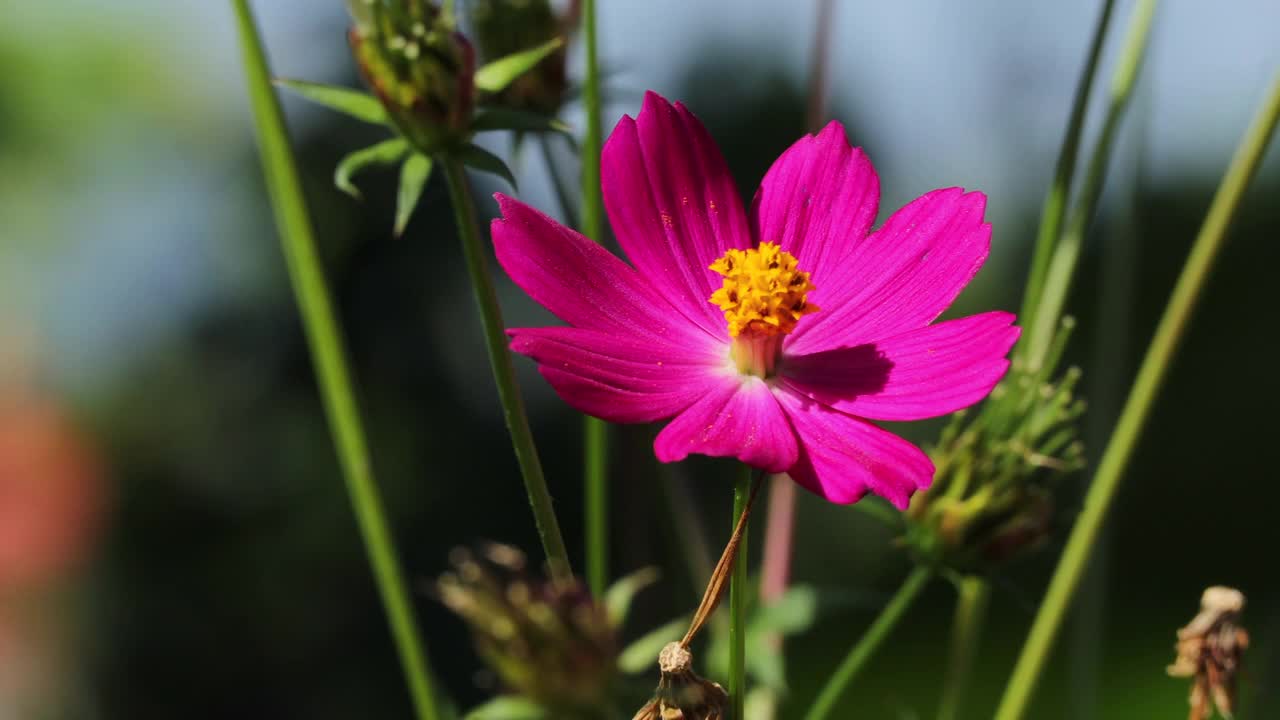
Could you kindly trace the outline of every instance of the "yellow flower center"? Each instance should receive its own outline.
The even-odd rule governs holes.
[[[796,258],[775,243],[765,242],[756,247],[744,250],[730,249],[709,268],[724,277],[723,285],[710,296],[710,302],[723,310],[730,335],[734,338],[733,359],[741,371],[765,377],[772,375],[783,335],[792,331],[801,317],[820,310],[806,301],[807,293],[815,289],[809,273],[798,270]]]

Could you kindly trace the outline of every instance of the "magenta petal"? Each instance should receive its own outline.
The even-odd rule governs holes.
[[[670,417],[686,409],[717,383],[723,372],[724,358],[704,352],[593,330],[563,327],[510,329],[512,351],[534,358],[542,374],[569,405],[585,413],[614,422],[649,422]]]
[[[678,416],[659,433],[654,444],[655,453],[661,462],[678,462],[693,453],[721,457],[735,457],[747,464],[771,472],[782,472],[795,464],[798,453],[795,435],[768,384],[759,378],[725,375],[722,381],[712,388],[707,388],[704,396]]]
[[[832,502],[843,504],[854,503],[870,491],[886,499],[904,511],[913,492],[930,486],[935,468],[924,452],[909,442],[864,420],[847,415],[794,392],[783,390],[776,395],[800,438],[801,450],[797,464],[787,472],[797,483]]]
[[[813,298],[822,310],[803,319],[787,340],[787,350],[796,355],[843,347],[853,347],[926,326],[945,310],[978,271],[989,253],[990,225],[984,222],[985,195],[954,188],[931,191],[900,210],[833,269],[827,269]]]
[[[786,358],[781,371],[787,385],[803,394],[848,414],[883,420],[914,420],[944,415],[969,406],[986,397],[1010,365],[1005,356],[1019,336],[1020,329],[1011,325],[1014,315],[996,311],[940,323],[869,344]]]
[[[749,246],[750,235],[741,201],[721,153],[701,123],[680,103],[673,105],[650,91],[636,120],[623,116],[603,148],[601,167],[604,200],[614,232],[632,265],[669,298],[672,304],[717,337],[727,337],[726,325],[721,312],[709,303],[709,297],[721,284],[721,279],[707,268],[728,249]]]
[[[855,246],[865,241],[878,210],[879,182],[872,164],[860,148],[851,148],[841,123],[832,120],[818,136],[807,135],[796,142],[776,160],[763,179],[752,204],[751,216],[757,240],[777,243],[797,257],[800,269],[810,272],[818,289],[810,299],[821,308],[823,280]]]
[[[694,326],[633,269],[599,245],[519,201],[497,194],[497,198],[503,217],[492,223],[492,235],[498,261],[512,279],[535,300],[563,320],[574,326],[631,335],[651,341],[705,348],[718,342],[712,336]]]

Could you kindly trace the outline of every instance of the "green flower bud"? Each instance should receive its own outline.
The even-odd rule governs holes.
[[[350,44],[362,75],[403,135],[421,152],[429,154],[462,145],[469,137],[469,126],[474,103],[475,56],[470,43],[455,29],[453,21],[433,4],[424,0],[349,0],[348,4],[355,24],[349,34]]]
[[[436,586],[441,601],[465,620],[470,627],[478,652],[509,690],[569,716],[606,703],[616,669],[617,639],[606,609],[576,580],[547,581],[528,575],[524,555],[512,547],[494,544],[483,548],[478,554],[458,549],[453,556],[454,571],[441,577]]]
[[[1015,367],[991,396],[986,407],[974,416],[957,415],[931,453],[937,469],[934,484],[928,491],[916,495],[905,516],[906,530],[902,541],[922,562],[966,573],[987,572],[1039,546],[1050,535],[1053,507],[1050,480],[1083,466],[1083,450],[1076,438],[1076,421],[1085,407],[1072,393],[1080,372],[1071,368],[1058,383],[1047,383]]]
[[[555,16],[548,0],[474,0],[468,3],[469,16],[482,62],[488,62],[543,45],[564,33],[568,24]],[[562,103],[566,88],[566,51],[563,47],[544,59],[530,71],[520,76],[492,99],[495,105],[551,116],[555,115]]]

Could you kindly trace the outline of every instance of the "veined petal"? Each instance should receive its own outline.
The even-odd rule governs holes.
[[[669,345],[675,344],[704,349],[715,345],[716,339],[693,324],[633,269],[599,245],[519,201],[497,194],[497,198],[503,217],[493,221],[491,231],[498,261],[511,278],[535,300],[563,320],[576,327],[626,334]]]
[[[926,326],[942,313],[975,275],[987,257],[990,241],[990,225],[984,222],[985,196],[980,192],[966,193],[959,188],[932,191],[905,206],[823,278],[822,296],[813,299],[823,310],[805,318],[787,340],[788,352],[797,355],[844,347],[853,347]]]
[[[678,462],[693,453],[721,457],[735,457],[747,464],[771,472],[782,472],[796,463],[798,455],[796,436],[767,383],[756,377],[728,374],[713,388],[708,388],[699,400],[678,416],[659,433],[654,444],[655,453],[661,462]]]
[[[874,343],[785,358],[780,370],[787,387],[847,414],[883,420],[916,420],[946,414],[972,405],[987,396],[1009,367],[1006,355],[1020,334],[1012,314],[996,311],[935,324]]]
[[[700,122],[679,102],[673,106],[655,93],[648,92],[637,120],[624,115],[603,148],[601,169],[603,196],[612,227],[630,262],[683,312],[713,335],[727,338],[726,324],[720,312],[707,301],[714,290],[720,287],[721,279],[707,268],[728,249],[749,247],[751,239],[742,204],[721,152]]]
[[[913,492],[930,486],[935,468],[924,452],[907,441],[862,419],[850,416],[788,389],[784,389],[776,395],[800,439],[800,455],[798,463],[786,472],[800,485],[834,503],[849,504],[860,499],[869,491],[887,499],[900,509],[905,510]]]
[[[659,420],[680,413],[721,382],[725,360],[702,351],[603,331],[565,327],[509,329],[512,351],[531,357],[539,363],[539,370],[565,402],[582,412],[614,422],[631,423]]]
[[[764,177],[752,203],[751,216],[755,238],[762,242],[776,242],[798,259],[800,269],[811,273],[817,289],[811,297],[819,307],[824,307],[822,296],[826,274],[837,270],[843,258],[859,244],[865,242],[878,210],[879,179],[871,163],[861,149],[850,147],[843,125],[833,120],[817,136],[807,135],[796,142],[776,160]]]

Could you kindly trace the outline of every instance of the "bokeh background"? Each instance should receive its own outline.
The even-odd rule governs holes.
[[[0,718],[409,717],[409,704],[331,448],[259,171],[229,3],[67,0],[15,6],[17,22],[0,23]],[[1280,543],[1275,443],[1275,269],[1280,263],[1280,155],[1274,147],[1253,187],[1123,488],[1104,544],[1031,713],[1034,718],[1176,718],[1185,714],[1186,685],[1165,677],[1176,629],[1194,614],[1202,587],[1223,582],[1245,590],[1252,637],[1241,718],[1280,718],[1280,581],[1272,552]],[[355,122],[289,99],[285,102],[360,386],[377,468],[408,573],[421,588],[446,567],[449,547],[489,538],[538,549],[492,387],[443,188],[435,178],[404,238],[391,239],[393,177],[370,173],[363,204],[341,195],[329,182],[336,160],[378,136]],[[835,3],[829,111],[869,153],[882,175],[884,213],[931,188],[957,184],[986,191],[995,232],[991,260],[956,309],[1016,308],[1035,225],[1098,4],[978,2]],[[1166,3],[1160,10],[1145,67],[1069,309],[1081,319],[1070,357],[1085,368],[1090,453],[1096,458],[1228,157],[1280,62],[1280,4],[1265,0]],[[687,103],[712,129],[748,196],[769,162],[801,133],[815,12],[811,2],[600,2],[608,127],[650,88]],[[795,578],[829,597],[812,631],[790,640],[788,717],[796,716],[908,568],[904,556],[866,515],[802,496]],[[632,633],[688,610],[699,592],[684,570],[691,552],[672,525],[667,496],[674,494],[715,540],[728,530],[730,488],[716,462],[659,472],[646,448],[649,428],[617,431],[614,570],[662,565],[666,580],[643,598]],[[914,718],[933,714],[953,593],[937,583],[848,696],[843,717]],[[1081,475],[1058,494],[1059,530],[1048,547],[1000,577],[967,718],[989,717],[1080,498]],[[273,0],[255,3],[277,74],[355,86],[342,2]],[[523,385],[564,529],[580,558],[578,420],[521,361]],[[460,624],[424,591],[417,598],[434,667],[463,708],[492,692]],[[515,159],[523,198],[554,212],[543,156],[529,148]],[[545,317],[503,278],[502,303],[511,325]],[[1121,1],[1113,41],[1118,39],[1130,3]],[[554,145],[551,157],[571,169],[573,158]],[[482,194],[506,188],[477,176]],[[937,426],[922,425],[913,437],[926,442]]]

